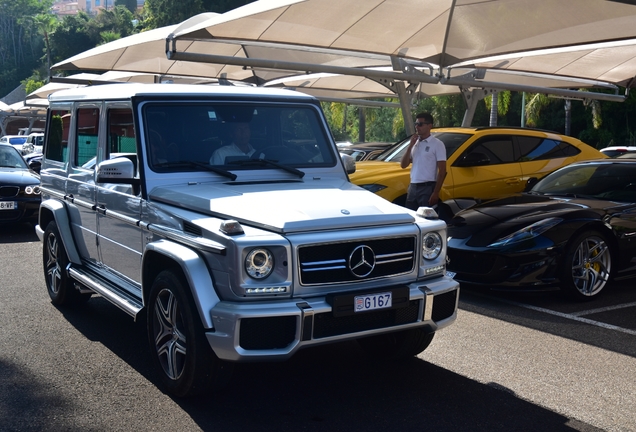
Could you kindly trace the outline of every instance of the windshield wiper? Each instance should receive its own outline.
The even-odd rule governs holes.
[[[165,162],[153,165],[156,167],[161,168],[166,168],[184,166],[201,168],[207,171],[213,172],[233,180],[237,179],[237,175],[233,173],[223,169],[207,164],[201,162],[191,161],[176,161],[174,162]]]
[[[304,172],[295,168],[281,164],[269,159],[247,159],[243,160],[235,160],[228,163],[232,165],[245,166],[272,166],[293,174],[298,176],[299,178],[303,178],[305,174]]]

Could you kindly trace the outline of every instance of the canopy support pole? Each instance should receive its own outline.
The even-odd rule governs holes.
[[[395,82],[395,91],[398,96],[404,123],[404,127],[407,137],[415,133],[415,127],[411,111],[412,109],[412,101],[414,89],[418,86],[414,84],[410,84],[408,88],[405,86],[404,82]]]
[[[461,92],[467,107],[464,116],[461,127],[470,127],[473,119],[476,108],[478,102],[486,97],[490,93],[492,93],[492,90],[480,88],[473,88],[471,89],[463,87],[460,87]]]

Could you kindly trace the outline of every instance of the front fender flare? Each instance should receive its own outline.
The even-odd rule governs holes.
[[[216,293],[210,273],[204,259],[194,250],[183,245],[167,240],[163,239],[148,244],[142,260],[142,268],[146,269],[146,265],[150,265],[146,261],[150,251],[161,255],[169,259],[179,265],[189,285],[192,295],[194,301],[205,329],[211,329],[214,327],[212,317],[210,313],[212,309],[220,300]],[[142,284],[149,287],[152,281],[143,280]],[[146,272],[143,272],[145,280]]]
[[[46,230],[46,226],[51,220],[55,220],[57,225],[62,242],[70,262],[74,264],[81,264],[81,259],[78,251],[75,245],[73,238],[68,211],[65,204],[57,200],[49,199],[41,202],[40,207],[39,224],[42,231]],[[48,217],[47,213],[48,213],[52,216]]]

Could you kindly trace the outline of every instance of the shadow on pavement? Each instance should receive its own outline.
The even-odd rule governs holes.
[[[39,241],[39,239],[36,235],[34,225],[30,223],[20,223],[18,224],[0,224],[0,243],[18,243]]]
[[[310,348],[300,352],[287,362],[238,364],[228,387],[207,397],[195,399],[173,399],[205,431],[366,431],[472,431],[477,430],[500,431],[597,431],[592,426],[576,421],[519,398],[512,392],[496,384],[482,384],[417,358],[399,362],[380,363],[369,360],[353,341],[333,345]],[[61,310],[67,320],[91,341],[99,342],[149,380],[158,383],[151,367],[143,321],[136,322],[101,298],[93,298],[83,309]],[[435,350],[435,340],[429,349]]]
[[[583,318],[606,324],[621,326],[630,331],[634,329],[634,306],[625,308],[611,309],[613,305],[629,304],[633,305],[636,300],[636,292],[632,280],[615,283],[606,290],[600,298],[589,302],[574,302],[553,292],[533,293],[518,293],[489,291],[483,288],[462,285],[460,297],[460,309],[505,321],[626,355],[636,357],[636,345],[630,342],[633,336],[598,325],[593,325],[577,318],[581,311],[610,309],[604,313],[579,315]]]

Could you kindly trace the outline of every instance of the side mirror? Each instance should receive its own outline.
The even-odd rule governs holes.
[[[340,153],[341,157],[346,170],[347,174],[351,174],[355,172],[356,171],[356,167],[355,160],[352,156],[345,154]]]
[[[133,190],[133,194],[137,195],[139,192],[140,180],[135,177],[135,167],[132,161],[126,157],[119,157],[112,159],[103,161],[97,165],[96,171],[97,169],[96,183],[127,184],[132,186]]]
[[[473,152],[465,155],[459,160],[455,162],[454,166],[459,167],[465,167],[482,166],[489,165],[490,161],[489,157],[485,154],[480,152]]]
[[[539,179],[536,177],[530,177],[527,181],[523,191],[526,192],[530,191],[535,184],[538,183]]]
[[[134,166],[131,160],[127,158],[114,158],[116,159],[106,160],[97,165],[97,183],[125,183],[130,184],[134,179]]]
[[[455,198],[438,203],[438,212],[443,220],[448,223],[455,215],[461,211],[469,208],[481,202],[481,200],[472,198]]]
[[[36,159],[38,160],[31,160],[28,164],[29,168],[39,174],[41,169],[41,159]]]

